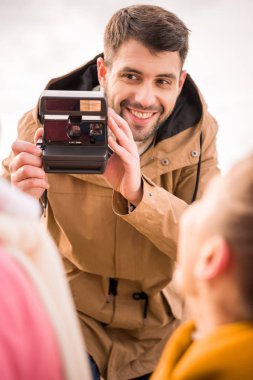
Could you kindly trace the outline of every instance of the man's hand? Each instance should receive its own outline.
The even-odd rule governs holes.
[[[115,190],[119,192],[131,203],[136,206],[140,203],[143,194],[140,164],[138,150],[128,123],[111,109],[109,109],[108,116],[108,125],[113,134],[116,138],[116,142],[111,135],[108,138],[109,145],[114,152],[108,161],[105,173],[105,177],[112,187]]]
[[[42,168],[41,149],[33,144],[25,141],[18,140],[13,143],[12,148],[13,152],[15,156],[10,165],[11,179],[11,183],[22,191],[38,199],[40,198],[45,190],[49,188],[45,172]],[[36,132],[34,140],[37,141],[43,134],[43,128],[39,128]]]

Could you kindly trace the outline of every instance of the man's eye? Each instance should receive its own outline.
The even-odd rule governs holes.
[[[134,74],[126,73],[128,74],[124,74],[123,76],[128,79],[131,80],[136,80],[139,78]]]
[[[161,79],[160,79],[156,82],[159,84],[163,86],[169,86],[172,84],[169,80]]]

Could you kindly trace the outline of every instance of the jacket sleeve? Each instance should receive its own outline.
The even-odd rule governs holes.
[[[24,114],[24,115],[19,122],[18,127],[18,132],[17,139],[20,140],[24,140],[29,142],[34,143],[34,136],[36,129],[40,126],[39,122],[37,118],[37,108],[36,108],[32,110]],[[1,176],[10,181],[10,173],[9,166],[11,162],[14,157],[13,152],[11,151],[8,157],[3,160],[2,163],[2,167]]]
[[[139,205],[130,213],[128,213],[127,202],[119,193],[114,192],[113,199],[113,206],[114,212],[137,229],[140,233],[144,235],[161,251],[170,257],[175,261],[177,248],[178,231],[178,227],[181,215],[191,202],[193,193],[195,188],[197,171],[197,163],[181,169],[172,174],[175,183],[173,187],[173,194],[165,189],[156,185],[153,181],[143,175],[143,198]],[[208,124],[208,128],[202,131],[203,137],[201,168],[197,199],[200,198],[209,180],[215,175],[219,173],[217,166],[216,143],[217,124],[213,118]]]

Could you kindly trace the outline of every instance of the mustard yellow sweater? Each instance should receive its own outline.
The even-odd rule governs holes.
[[[197,341],[193,341],[192,335],[195,330],[195,326],[193,322],[187,322],[180,326],[171,337],[164,350],[157,368],[150,380],[249,380],[253,380],[253,321],[251,322],[245,322],[229,324],[220,326],[216,330]]]

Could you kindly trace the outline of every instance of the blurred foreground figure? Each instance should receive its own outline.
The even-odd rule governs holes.
[[[239,163],[223,178],[215,179],[211,182],[203,198],[187,210],[182,218],[180,230],[178,259],[179,263],[175,274],[177,283],[186,300],[189,311],[193,317],[194,321],[185,323],[176,331],[165,349],[157,369],[151,380],[201,379],[224,380],[253,379],[253,373],[253,262],[253,154],[250,157]]]
[[[37,203],[31,198],[12,188],[2,179],[0,185],[0,292],[0,357],[1,379],[6,380],[56,380],[91,379],[88,366],[83,355],[84,349],[69,290],[65,282],[61,261],[57,256],[55,247],[40,223],[39,218],[40,211]]]

